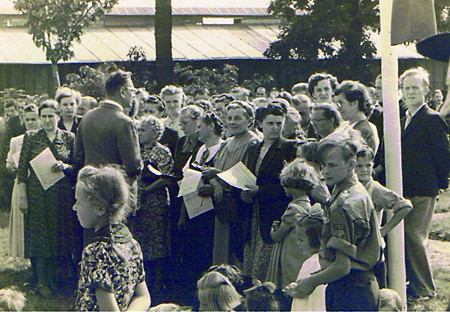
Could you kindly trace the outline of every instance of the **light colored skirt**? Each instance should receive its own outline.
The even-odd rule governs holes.
[[[9,224],[9,256],[14,257],[24,257],[24,223],[23,214],[19,207],[20,192],[16,181],[13,188],[11,203],[10,219]]]

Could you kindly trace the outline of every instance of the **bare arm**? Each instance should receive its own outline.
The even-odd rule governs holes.
[[[350,258],[346,255],[336,250],[336,259],[329,267],[322,271],[318,273],[305,278],[300,280],[295,283],[291,283],[283,290],[289,295],[296,298],[302,298],[306,297],[312,293],[316,287],[322,284],[330,283],[338,280],[348,275],[351,269],[351,262]]]
[[[99,311],[120,311],[120,309],[116,300],[113,293],[107,291],[101,288],[96,288],[95,292],[96,300],[97,298],[97,303],[99,307]]]
[[[134,294],[127,311],[147,311],[149,307],[151,302],[150,295],[147,288],[145,281],[140,283],[136,287]],[[107,291],[101,288],[97,288],[95,291],[95,294],[100,311],[120,311],[120,309],[113,293]]]
[[[384,236],[386,235],[402,221],[407,215],[411,210],[411,207],[403,207],[403,208],[394,213],[393,215],[387,222],[380,230],[381,235]]]
[[[133,298],[132,299],[128,308],[127,311],[147,311],[151,304],[151,298],[145,281],[140,283],[136,286],[136,287]]]

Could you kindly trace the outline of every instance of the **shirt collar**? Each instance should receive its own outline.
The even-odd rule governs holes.
[[[117,108],[121,111],[123,112],[123,107],[118,103],[112,100],[108,99],[107,99],[103,101],[103,103],[113,106]]]
[[[421,106],[414,111],[411,111],[409,108],[405,113],[408,117],[408,118],[412,119],[418,111],[422,109],[422,107],[426,105],[424,102]]]

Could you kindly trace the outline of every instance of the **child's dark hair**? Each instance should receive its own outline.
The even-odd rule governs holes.
[[[375,156],[373,151],[370,147],[366,145],[362,145],[359,149],[356,155],[357,158],[362,157],[366,157],[373,161]]]
[[[96,168],[92,166],[86,166],[79,171],[77,183],[77,187],[82,187],[87,197],[91,202],[92,208],[100,212],[104,212],[108,219],[110,224],[123,222],[131,210],[129,203],[130,199],[130,194],[129,187],[124,178],[124,174],[112,166],[107,166],[100,168]]]
[[[258,280],[259,284],[245,291],[245,299],[247,311],[280,311],[279,303],[274,294],[276,287],[272,282],[266,282],[261,284]]]
[[[280,175],[281,185],[286,188],[293,188],[303,190],[306,192],[310,192],[314,187],[314,169],[307,164],[304,160],[300,159],[296,159],[293,161],[285,165]]]

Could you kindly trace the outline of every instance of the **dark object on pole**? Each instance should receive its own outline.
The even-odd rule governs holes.
[[[450,33],[444,33],[429,37],[421,41],[416,44],[417,51],[422,55],[431,59],[443,62],[448,62],[450,55]]]

